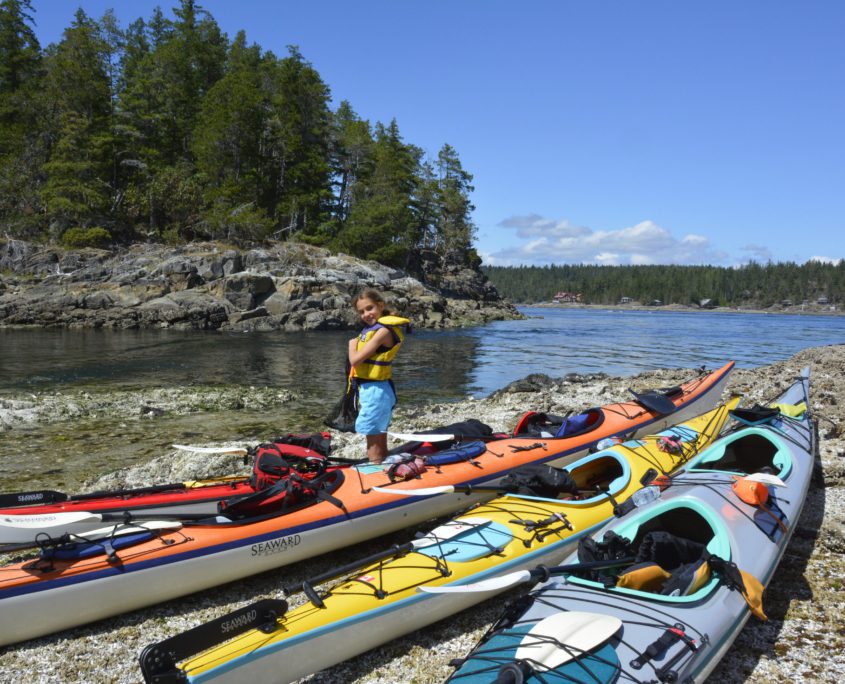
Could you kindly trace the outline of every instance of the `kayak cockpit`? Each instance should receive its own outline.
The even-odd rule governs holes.
[[[771,431],[759,428],[747,428],[736,434],[724,438],[706,450],[696,459],[689,464],[688,470],[692,472],[701,471],[722,471],[744,475],[756,473],[769,473],[786,480],[792,470],[793,466],[790,450],[785,441]]]
[[[708,561],[715,557],[729,562],[731,555],[728,531],[712,509],[696,500],[683,497],[657,503],[606,533],[601,542],[585,538],[579,546],[579,562],[623,557],[625,562],[614,568],[582,572],[567,576],[567,581],[611,592],[668,602],[693,602],[701,599],[715,589],[719,582]]]
[[[553,497],[518,493],[510,493],[509,496],[537,500],[546,500],[553,498],[577,505],[589,505],[608,500],[608,494],[615,496],[628,486],[631,479],[631,467],[626,459],[611,449],[589,455],[568,466],[565,470],[573,484],[570,489],[561,491]]]
[[[567,438],[585,434],[597,429],[605,420],[604,409],[596,407],[575,415],[560,416],[532,411],[528,412],[522,416],[514,430],[514,437],[537,438]]]

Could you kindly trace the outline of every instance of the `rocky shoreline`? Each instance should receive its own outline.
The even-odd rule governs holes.
[[[845,678],[845,631],[842,627],[845,533],[845,345],[806,349],[784,362],[749,370],[740,368],[732,374],[727,391],[744,393],[747,406],[777,395],[804,365],[812,365],[812,407],[820,422],[820,462],[804,510],[785,555],[763,598],[769,622],[749,622],[709,681],[755,683],[789,681],[839,682]],[[262,597],[277,595],[281,584],[292,584],[412,537],[413,529],[405,531],[199,594],[0,650],[0,677],[1,681],[123,683],[141,681],[136,659],[143,647]],[[472,417],[480,419],[498,430],[511,430],[516,419],[526,408],[556,413],[599,405],[624,397],[628,387],[641,388],[670,385],[689,378],[690,369],[650,371],[627,379],[597,374],[554,379],[533,375],[483,399],[399,409],[393,428],[410,431],[429,428]],[[304,680],[321,684],[341,681],[362,684],[441,681],[450,673],[449,660],[466,654],[502,610],[501,597],[470,611],[393,641],[380,648]],[[232,457],[212,458],[168,451],[144,463],[109,474],[87,483],[87,488],[132,486],[232,472]],[[334,452],[339,456],[359,457],[363,446],[361,437],[346,434],[333,437]]]
[[[536,308],[567,309],[586,309],[628,311],[646,311],[653,312],[670,311],[674,312],[729,313],[776,315],[788,314],[797,315],[830,316],[838,316],[845,315],[845,310],[834,305],[821,305],[815,302],[804,305],[784,305],[778,304],[767,308],[718,306],[706,307],[679,304],[653,305],[636,304],[630,303],[613,305],[597,304],[540,302],[536,303],[520,303],[519,306],[528,306]]]
[[[351,297],[366,286],[380,289],[393,306],[420,328],[451,328],[522,317],[510,303],[505,302],[466,253],[441,254],[427,253],[416,254],[416,278],[407,272],[301,243],[284,242],[253,249],[240,249],[217,243],[194,243],[173,247],[155,244],[139,244],[113,251],[92,249],[69,250],[16,240],[0,240],[0,327],[31,326],[50,328],[163,328],[242,331],[265,330],[334,330],[358,327],[358,321],[350,305]]]

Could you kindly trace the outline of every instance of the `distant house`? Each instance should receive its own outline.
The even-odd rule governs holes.
[[[620,302],[620,304],[629,304],[633,302],[632,298],[628,297],[621,297]]]
[[[663,302],[662,301],[658,299],[655,299],[650,302],[651,307],[652,306],[662,306],[663,304]]]
[[[786,307],[792,305],[792,301],[789,299],[784,299],[781,301],[781,305]]]
[[[555,294],[552,301],[555,303],[580,303],[582,300],[582,296],[580,293],[566,292],[559,292]]]
[[[715,308],[716,305],[713,300],[709,298],[699,300],[699,304],[700,308],[704,308],[709,309]]]
[[[817,304],[822,305],[828,305],[829,301],[827,297],[826,296],[822,296],[817,299]]]

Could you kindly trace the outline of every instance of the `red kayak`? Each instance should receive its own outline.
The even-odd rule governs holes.
[[[155,485],[147,487],[94,492],[75,495],[49,490],[0,494],[0,515],[44,515],[80,511],[106,513],[130,511],[153,515],[217,515],[220,501],[237,502],[257,494],[284,479],[303,485],[317,478],[325,478],[332,470],[348,466],[329,458],[329,436],[325,432],[314,435],[291,435],[275,438],[272,442],[261,444],[248,450],[255,460],[252,475],[221,477],[203,480]]]

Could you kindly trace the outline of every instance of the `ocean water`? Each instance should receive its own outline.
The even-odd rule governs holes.
[[[410,336],[396,363],[395,377],[403,401],[422,402],[485,395],[533,372],[558,377],[571,373],[600,372],[624,376],[655,368],[717,367],[732,359],[741,367],[754,367],[782,360],[807,347],[845,343],[845,316],[781,315],[711,312],[641,311],[553,308],[522,308],[527,320],[495,322],[474,328],[442,331],[420,330]],[[163,387],[218,383],[291,388],[320,403],[334,399],[343,380],[345,350],[351,332],[257,333],[253,334],[157,330],[137,331],[104,331],[0,330],[0,391],[20,391],[70,387],[113,388],[147,386]]]

